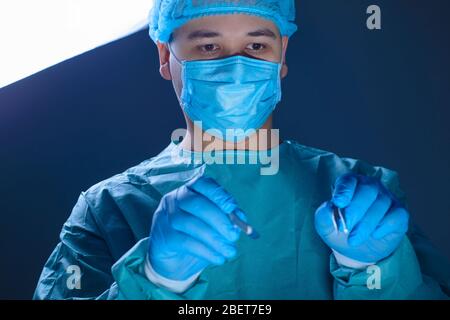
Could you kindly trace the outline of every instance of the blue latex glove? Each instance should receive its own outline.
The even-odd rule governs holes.
[[[392,193],[387,190],[378,179],[350,173],[337,178],[331,201],[324,202],[317,210],[315,216],[315,226],[318,233],[326,244],[336,252],[355,261],[365,263],[375,263],[387,257],[398,247],[408,228],[409,214]],[[333,210],[335,206],[341,208],[349,233],[344,232],[343,224],[338,220],[338,232],[333,222]]]
[[[185,280],[201,271],[209,265],[221,265],[236,255],[236,248],[234,242],[240,237],[240,230],[232,224],[228,215],[234,211],[245,222],[247,217],[238,208],[232,196],[227,192],[211,178],[201,176],[163,196],[153,218],[149,241],[148,259],[151,265],[158,274],[168,279],[175,280]]]

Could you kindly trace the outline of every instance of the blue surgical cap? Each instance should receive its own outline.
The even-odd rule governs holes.
[[[228,14],[246,14],[258,16],[272,21],[277,25],[282,36],[286,36],[290,37],[297,29],[295,22],[295,0],[155,0],[154,5],[149,15],[149,33],[153,41],[165,43],[169,41],[174,30],[180,27],[192,19],[200,18],[206,16]]]

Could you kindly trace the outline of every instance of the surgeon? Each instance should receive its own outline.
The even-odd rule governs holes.
[[[294,0],[273,0],[207,1],[158,0],[150,13],[150,36],[158,47],[161,77],[171,82],[186,120],[186,129],[183,135],[174,135],[168,147],[155,157],[97,184],[81,194],[61,232],[59,242],[44,267],[34,295],[35,299],[391,299],[447,299],[450,293],[450,265],[413,225],[395,171],[302,145],[294,141],[278,139],[277,131],[272,128],[272,115],[281,98],[281,82],[288,72],[286,57],[289,40],[296,30]],[[270,161],[273,170],[264,171]]]

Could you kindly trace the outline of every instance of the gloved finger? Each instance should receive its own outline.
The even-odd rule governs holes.
[[[215,204],[223,211],[228,214],[235,213],[242,221],[247,222],[247,218],[245,214],[238,206],[235,200],[231,194],[230,194],[212,178],[207,176],[202,176],[202,177],[189,186],[188,187],[205,196]],[[241,230],[236,226],[234,227],[238,230]]]
[[[200,241],[180,232],[174,230],[168,238],[168,241],[170,241],[172,248],[194,256],[200,259],[206,260],[208,262],[212,264],[219,265],[223,264],[226,260],[225,257]]]
[[[182,210],[200,219],[210,226],[229,241],[236,241],[239,237],[239,232],[233,225],[228,215],[206,197],[186,187],[182,187],[178,189],[179,195],[177,195],[178,203],[178,207]]]
[[[358,182],[357,176],[353,173],[348,173],[337,178],[334,187],[334,189],[331,201],[339,208],[344,208],[348,206],[352,199]]]
[[[197,192],[203,195],[215,204],[224,212],[228,214],[232,213],[236,209],[238,208],[237,204],[233,197],[221,186],[212,178],[207,176],[202,176],[197,179],[191,184],[187,184],[188,188]]]
[[[376,229],[372,234],[373,238],[378,240],[383,238],[392,233],[404,234],[408,229],[409,218],[409,214],[406,209],[400,206],[395,206],[389,210],[389,211],[381,221],[379,225]]]
[[[235,246],[203,221],[192,215],[185,213],[178,213],[175,215],[171,216],[170,221],[172,228],[180,232],[184,233],[201,242],[227,258],[233,258],[236,254],[236,250]]]
[[[367,211],[377,198],[379,189],[377,184],[373,183],[367,183],[360,180],[357,185],[354,195],[350,203],[344,210],[344,216],[349,232],[351,232],[357,223],[363,218]]]
[[[372,233],[377,227],[390,208],[392,202],[390,197],[383,192],[379,193],[377,198],[374,202],[369,208],[364,216],[358,223],[354,228],[349,237],[348,242],[350,246],[357,246],[367,241]]]
[[[321,237],[325,238],[335,231],[336,227],[335,223],[333,219],[333,205],[330,201],[326,201],[316,210],[315,217],[315,226],[316,230]]]

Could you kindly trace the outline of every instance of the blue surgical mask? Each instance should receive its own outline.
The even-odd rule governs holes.
[[[281,99],[281,86],[280,71],[283,64],[254,59],[242,56],[234,56],[222,59],[214,60],[180,61],[174,54],[175,59],[179,62],[182,68],[182,80],[183,88],[181,94],[181,104],[184,111],[192,121],[201,121],[202,129],[213,135],[218,136],[212,129],[218,130],[223,140],[232,141],[239,141],[252,134],[251,129],[257,130],[262,127]],[[227,129],[241,129],[232,136],[227,136]]]

